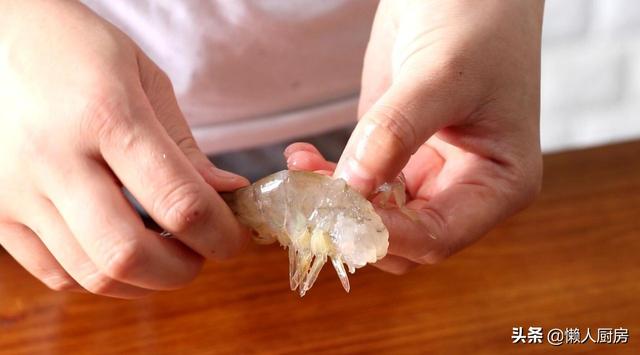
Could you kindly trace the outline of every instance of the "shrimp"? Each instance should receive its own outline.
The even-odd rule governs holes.
[[[345,268],[353,274],[356,269],[383,258],[387,254],[389,232],[369,201],[348,186],[344,180],[310,172],[283,170],[261,179],[251,185],[223,196],[241,223],[251,229],[255,241],[260,244],[269,244],[277,241],[288,251],[290,287],[292,291],[297,290],[301,298],[311,288],[324,264],[330,259],[346,292],[350,290],[349,280]],[[404,184],[400,195],[397,189],[385,185],[379,190],[386,204],[391,193],[397,202],[404,203]]]

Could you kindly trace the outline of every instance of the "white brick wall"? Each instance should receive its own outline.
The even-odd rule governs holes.
[[[640,138],[640,0],[547,0],[543,33],[542,78],[542,105],[541,109],[542,143],[544,151],[550,151],[602,144],[629,139]]]

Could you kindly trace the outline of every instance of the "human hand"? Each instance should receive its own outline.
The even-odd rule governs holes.
[[[475,241],[502,220],[528,205],[539,192],[542,171],[539,141],[539,70],[542,3],[538,1],[432,1],[382,1],[379,6],[365,58],[359,112],[360,119],[336,167],[323,159],[312,146],[296,144],[287,149],[289,168],[332,171],[366,196],[382,183],[393,179],[402,171],[406,179],[408,199],[407,207],[415,212],[416,220],[395,209],[377,209],[390,232],[389,255],[376,265],[388,271],[401,273],[418,264],[438,262]]]
[[[179,108],[169,79],[129,38],[76,1],[0,1],[0,140],[4,148],[0,151],[0,244],[32,274],[53,289],[87,290],[97,294],[126,298],[138,297],[155,290],[167,290],[183,286],[198,274],[204,257],[224,257],[239,249],[248,238],[215,190],[232,190],[247,184],[246,179],[215,168],[198,148]],[[126,187],[160,226],[174,235],[175,239],[162,238],[146,227],[122,193],[122,186]]]

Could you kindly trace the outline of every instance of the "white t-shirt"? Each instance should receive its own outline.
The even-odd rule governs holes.
[[[265,144],[289,138],[317,133],[355,122],[362,62],[377,2],[373,0],[190,0],[186,1],[164,0],[84,0],[85,4],[128,34],[171,78],[181,107],[202,149],[207,153],[217,153]]]

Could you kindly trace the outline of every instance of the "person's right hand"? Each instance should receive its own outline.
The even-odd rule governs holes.
[[[0,221],[0,244],[32,274],[53,289],[84,289],[97,294],[126,298],[138,297],[153,291],[179,288],[194,278],[200,270],[203,257],[224,257],[238,250],[247,239],[232,213],[217,194],[215,190],[232,190],[247,184],[246,179],[215,168],[198,148],[179,109],[169,79],[127,36],[76,1],[0,1]],[[158,224],[177,238],[168,240],[147,228],[123,195],[122,186],[129,190]]]

